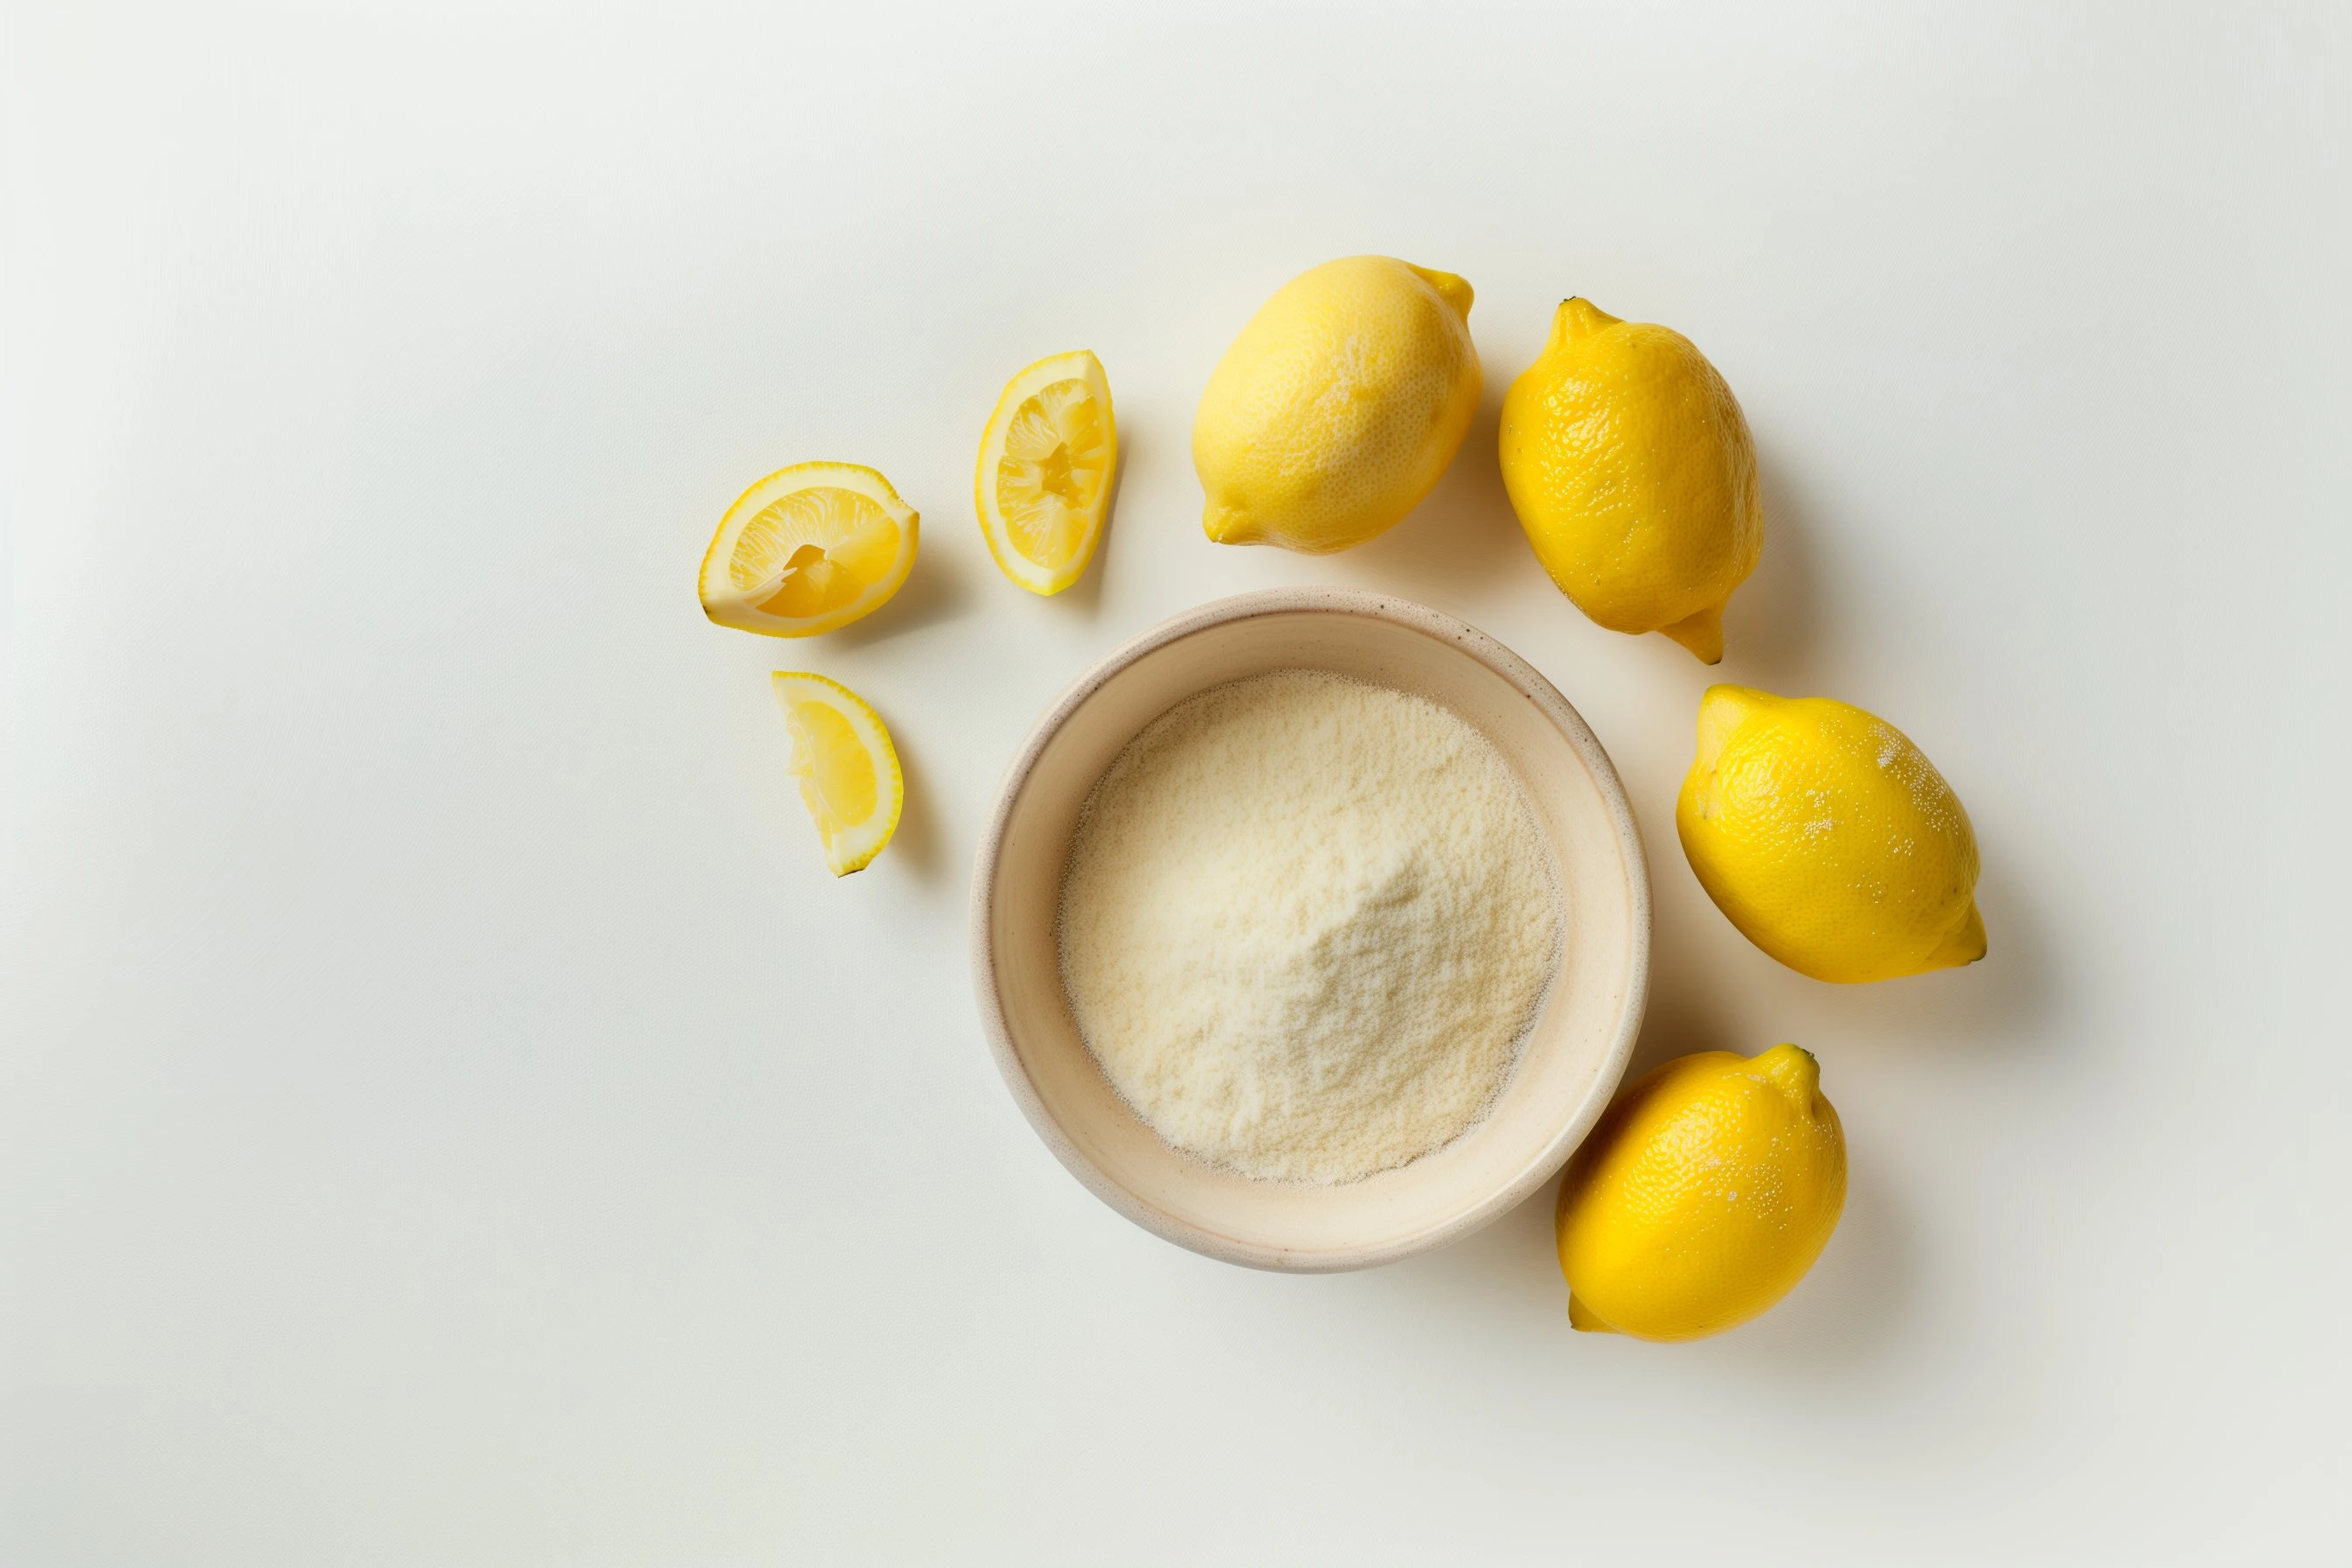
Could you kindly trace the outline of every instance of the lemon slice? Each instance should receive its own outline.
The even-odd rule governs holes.
[[[1092,352],[1079,351],[1044,358],[1018,374],[1005,387],[982,438],[976,473],[976,508],[987,542],[999,568],[1014,583],[1042,595],[1059,593],[1082,575],[1096,548],[1107,516],[1118,450],[1111,395],[1102,366]]]
[[[755,484],[727,510],[702,563],[699,582],[700,599],[709,618],[720,625],[781,637],[810,636],[834,629],[871,613],[896,593],[908,574],[917,552],[919,518],[878,471],[849,463],[812,462],[782,469]]]
[[[775,695],[785,715],[793,741],[792,766],[803,798],[817,827],[828,866],[837,878],[865,868],[888,842],[898,821],[903,801],[902,775],[890,738],[880,718],[863,699],[831,679],[811,673],[776,672],[772,677]]]

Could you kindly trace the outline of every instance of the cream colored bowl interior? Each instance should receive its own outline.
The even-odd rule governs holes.
[[[981,1011],[1006,1080],[1041,1136],[1088,1188],[1137,1223],[1194,1250],[1247,1266],[1294,1270],[1343,1269],[1386,1262],[1453,1240],[1516,1205],[1558,1169],[1604,1108],[1628,1061],[1645,999],[1650,901],[1641,844],[1612,766],[1580,718],[1540,675],[1484,635],[1432,609],[1391,598],[1331,590],[1285,590],[1221,601],[1171,620],[1115,653],[1072,688],[1036,728],[1010,772],[980,853],[973,892],[974,965]],[[1321,1188],[1251,1180],[1181,1153],[1159,1139],[1111,1089],[1076,1027],[1060,975],[1055,934],[1060,886],[1082,805],[1108,763],[1146,724],[1189,696],[1223,683],[1287,667],[1321,668],[1437,700],[1481,731],[1517,771],[1536,810],[1567,909],[1563,963],[1515,1070],[1489,1117],[1443,1151],[1360,1183]]]

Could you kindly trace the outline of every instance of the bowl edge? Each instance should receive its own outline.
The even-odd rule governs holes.
[[[1061,1164],[1100,1201],[1145,1230],[1202,1256],[1250,1268],[1283,1273],[1345,1272],[1377,1267],[1449,1246],[1497,1219],[1556,1174],[1605,1110],[1629,1065],[1647,1008],[1653,914],[1646,852],[1614,763],[1580,713],[1539,670],[1491,636],[1453,616],[1408,599],[1363,590],[1313,585],[1254,591],[1207,602],[1159,622],[1107,653],[1070,683],[1031,727],[1003,775],[974,858],[968,915],[972,983],[982,1026],[996,1068],[1026,1121]],[[1070,713],[1116,674],[1161,647],[1223,623],[1299,612],[1362,614],[1456,644],[1502,675],[1543,710],[1592,771],[1609,809],[1628,872],[1632,951],[1624,1002],[1595,1087],[1561,1131],[1519,1174],[1480,1203],[1425,1230],[1381,1247],[1297,1252],[1246,1242],[1176,1219],[1112,1179],[1076,1148],[1043,1104],[1012,1041],[997,991],[989,913],[1005,826],[1039,755]]]

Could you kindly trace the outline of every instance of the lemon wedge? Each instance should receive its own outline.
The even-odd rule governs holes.
[[[779,637],[804,637],[829,631],[872,613],[899,589],[912,566],[918,545],[919,517],[879,472],[858,465],[814,461],[782,469],[751,487],[726,512],[701,564],[698,592],[707,616],[717,624]]]
[[[1079,351],[1043,358],[1016,374],[1005,388],[982,436],[975,482],[977,513],[999,569],[1016,584],[1045,596],[1058,593],[1081,577],[1097,546],[1108,511],[1118,451],[1111,395],[1102,366],[1092,352]]]
[[[866,868],[887,843],[899,819],[903,802],[903,778],[890,737],[879,716],[862,698],[827,677],[803,672],[774,672],[773,688],[793,737],[792,768],[821,839],[829,868],[839,878]]]

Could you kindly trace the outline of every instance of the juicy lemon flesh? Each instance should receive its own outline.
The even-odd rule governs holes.
[[[1709,664],[1722,658],[1722,608],[1761,555],[1763,521],[1753,439],[1738,402],[1721,375],[1685,336],[1660,325],[1623,321],[1578,298],[1559,305],[1548,345],[1505,395],[1498,438],[1500,464],[1510,500],[1537,556],[1559,588],[1598,625],[1632,635],[1661,630]]]
[[[1204,492],[1203,531],[1215,543],[1275,545],[1309,554],[1351,548],[1388,530],[1419,505],[1449,466],[1477,410],[1483,373],[1465,321],[1475,293],[1462,278],[1384,257],[1361,256],[1324,263],[1284,284],[1241,330],[1214,370],[1197,410],[1192,437],[1193,462]]]
[[[793,769],[801,782],[803,798],[824,837],[830,838],[842,829],[861,825],[872,816],[877,799],[876,767],[848,721],[836,708],[819,700],[797,700],[788,706],[787,717],[793,742]]]
[[[1108,519],[1119,451],[1110,390],[1098,359],[1088,350],[1051,355],[1024,368],[1008,382],[984,430],[975,472],[974,503],[985,541],[1000,570],[1017,585],[1041,595],[1055,595],[1076,583],[1088,567]]]
[[[829,868],[839,877],[862,869],[880,852],[894,833],[903,800],[903,780],[892,743],[877,714],[855,693],[826,678],[805,673],[777,672],[773,685],[792,738],[792,768],[801,797],[819,835]]]
[[[905,582],[917,552],[919,520],[881,474],[859,465],[813,461],[777,471],[749,489],[725,513],[703,559],[698,588],[705,613],[714,623],[785,638],[817,635],[857,620],[889,600]]]
[[[1850,984],[1900,977],[1976,962],[1987,950],[1985,928],[1972,897],[1980,862],[1971,824],[1955,792],[1920,750],[1895,727],[1861,709],[1828,699],[1786,699],[1749,688],[1717,685],[1701,699],[1696,755],[1676,802],[1676,828],[1693,871],[1725,916],[1757,946],[1782,963],[1816,979]]]
[[[1570,1161],[1555,1215],[1559,1262],[1570,1289],[1570,1316],[1575,1328],[1665,1342],[1688,1341],[1724,1331],[1763,1313],[1787,1295],[1817,1260],[1842,1215],[1846,1185],[1846,1156],[1841,1121],[1820,1089],[1815,1058],[1793,1045],[1780,1045],[1751,1059],[1721,1050],[1683,1057],[1654,1070],[1619,1097]]]
[[[840,487],[818,485],[792,492],[769,504],[745,524],[728,563],[729,580],[740,591],[767,590],[754,602],[761,612],[787,619],[813,619],[850,605],[885,578],[898,557],[902,538],[898,524],[870,498]]]
[[[1072,378],[1054,382],[1022,402],[1013,416],[997,469],[994,489],[997,510],[1010,544],[1024,559],[1049,572],[1066,566],[1087,542],[1108,484],[1111,457],[1099,404],[1084,380]]]

